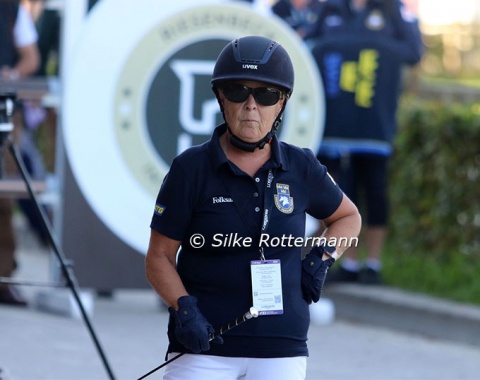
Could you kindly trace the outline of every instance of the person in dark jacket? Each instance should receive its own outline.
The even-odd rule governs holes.
[[[18,0],[5,0],[0,2],[0,79],[6,83],[34,74],[38,67],[40,58],[36,43],[37,39],[37,33],[33,22],[27,10],[21,6]],[[13,209],[12,199],[0,199],[0,277],[11,277],[15,267],[15,256],[16,242],[12,223]],[[28,303],[13,286],[0,283],[0,304],[4,304],[24,306]],[[0,158],[5,160],[6,156]]]
[[[326,105],[326,117],[322,142],[318,154],[319,160],[326,165],[340,186],[359,207],[366,222],[365,235],[367,256],[365,262],[361,263],[356,246],[348,250],[338,269],[330,273],[327,281],[345,281],[371,283],[381,283],[381,256],[387,229],[388,212],[387,175],[388,160],[392,153],[392,143],[397,131],[396,113],[398,100],[402,90],[402,75],[404,67],[416,65],[422,58],[423,46],[418,21],[399,0],[327,0],[316,28],[319,36],[312,49],[312,53],[322,75]]]

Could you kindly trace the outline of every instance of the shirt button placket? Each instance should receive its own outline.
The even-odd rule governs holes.
[[[260,182],[260,178],[259,177],[255,177],[255,182],[258,183]],[[258,212],[256,213],[260,212],[260,207],[255,207],[255,212]],[[258,198],[259,195],[258,192],[255,192],[254,195],[255,198]]]

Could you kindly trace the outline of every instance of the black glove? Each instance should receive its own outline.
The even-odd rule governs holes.
[[[175,335],[178,341],[186,348],[194,353],[199,353],[210,349],[210,345],[209,343],[215,331],[213,327],[205,318],[201,313],[197,305],[197,298],[193,296],[183,296],[178,299],[178,311],[171,307],[168,308],[169,313],[175,321]],[[214,343],[223,343],[221,336],[216,336],[213,340]]]
[[[301,281],[303,296],[307,303],[317,302],[320,298],[322,290],[324,284],[328,269],[335,261],[335,258],[330,258],[324,261],[322,259],[324,252],[324,246],[318,246],[313,248],[305,257],[302,263],[302,270]]]

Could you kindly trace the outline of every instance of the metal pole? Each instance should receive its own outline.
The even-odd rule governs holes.
[[[54,235],[48,219],[43,209],[40,205],[36,196],[32,188],[30,177],[23,161],[11,138],[8,138],[9,149],[22,176],[27,188],[29,194],[35,206],[37,212],[47,233],[47,237],[49,242],[53,248],[55,254],[59,261],[61,269],[67,285],[71,290],[86,325],[105,368],[108,373],[110,379],[114,380],[115,378],[105,355],[86,312],[79,295],[74,279],[74,275],[70,266],[67,265],[65,257],[58,244]]]

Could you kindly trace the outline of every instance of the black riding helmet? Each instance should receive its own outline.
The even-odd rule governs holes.
[[[259,36],[248,36],[233,40],[222,50],[217,59],[214,69],[211,82],[213,90],[218,100],[223,114],[223,108],[219,100],[218,93],[218,88],[227,83],[242,80],[248,80],[261,82],[278,87],[284,91],[288,100],[293,90],[294,78],[294,72],[293,65],[289,56],[285,49],[277,42],[267,38]],[[241,149],[253,152],[256,148],[263,149],[266,143],[270,142],[278,127],[281,122],[282,116],[286,102],[266,136],[256,143],[249,143],[242,140],[232,134],[231,143]]]

